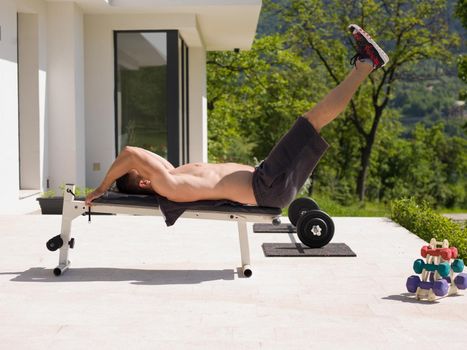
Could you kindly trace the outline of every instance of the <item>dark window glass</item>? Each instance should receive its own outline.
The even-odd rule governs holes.
[[[168,132],[167,123],[168,117],[167,82],[168,76],[167,61],[167,32],[116,32],[116,102],[117,124],[117,153],[126,145],[142,147],[167,158],[168,152]]]
[[[115,53],[115,71],[116,153],[118,154],[125,145],[142,147],[158,154],[167,159],[175,166],[188,162],[189,107],[188,88],[188,48],[176,30],[166,31],[114,31]]]

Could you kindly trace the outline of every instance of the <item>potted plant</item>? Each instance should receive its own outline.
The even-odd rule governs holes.
[[[61,196],[57,196],[55,190],[50,190],[42,193],[41,197],[37,198],[43,215],[47,215],[56,214],[61,215],[63,210],[63,197],[64,185],[62,185],[58,188],[60,188]],[[75,187],[75,193],[76,197],[84,197],[88,194],[94,190],[90,188],[83,188]]]

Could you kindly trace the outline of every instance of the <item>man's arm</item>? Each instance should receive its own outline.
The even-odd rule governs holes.
[[[86,205],[90,205],[93,200],[103,195],[118,178],[124,175],[134,168],[142,177],[150,180],[153,185],[153,181],[157,186],[152,185],[155,191],[161,194],[171,190],[171,183],[168,165],[163,163],[158,159],[162,157],[154,157],[155,154],[140,148],[127,146],[120,153],[109,169],[102,182],[97,189],[86,197]]]
[[[145,149],[142,149],[149,154],[154,157],[162,163],[167,170],[173,170],[174,168],[174,166],[168,161],[164,158],[160,156],[157,154]]]

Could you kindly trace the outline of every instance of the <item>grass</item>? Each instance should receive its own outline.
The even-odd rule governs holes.
[[[343,205],[333,200],[328,197],[320,195],[316,195],[314,198],[322,209],[332,216],[346,216],[369,217],[389,217],[391,212],[389,205],[384,203],[372,202],[355,202],[348,205]]]
[[[391,211],[390,206],[384,203],[370,202],[361,203],[359,202],[352,203],[348,205],[343,205],[324,195],[318,194],[312,197],[318,204],[321,209],[331,216],[337,217],[341,216],[348,217],[390,217]],[[283,215],[287,216],[287,208],[283,210]]]
[[[327,196],[322,194],[315,194],[312,198],[317,202],[321,209],[331,216],[338,217],[391,217],[391,206],[389,203],[375,202],[371,202],[367,201],[363,203],[359,202],[354,202],[347,205],[343,205]],[[459,208],[437,208],[435,211],[440,214],[451,213],[466,213],[467,209]],[[283,211],[283,215],[287,216],[288,210],[286,207]]]
[[[463,213],[467,213],[467,208],[438,208],[440,209],[436,209],[436,213],[437,212],[441,214],[454,214]]]

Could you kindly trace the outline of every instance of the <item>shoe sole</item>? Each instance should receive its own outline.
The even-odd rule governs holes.
[[[377,68],[380,68],[384,66],[388,63],[389,59],[387,55],[380,47],[370,36],[370,35],[359,26],[355,24],[348,25],[348,29],[352,30],[352,35],[354,30],[357,30],[361,35],[365,37],[365,38],[376,50],[382,59],[383,60],[383,64],[379,67]]]

